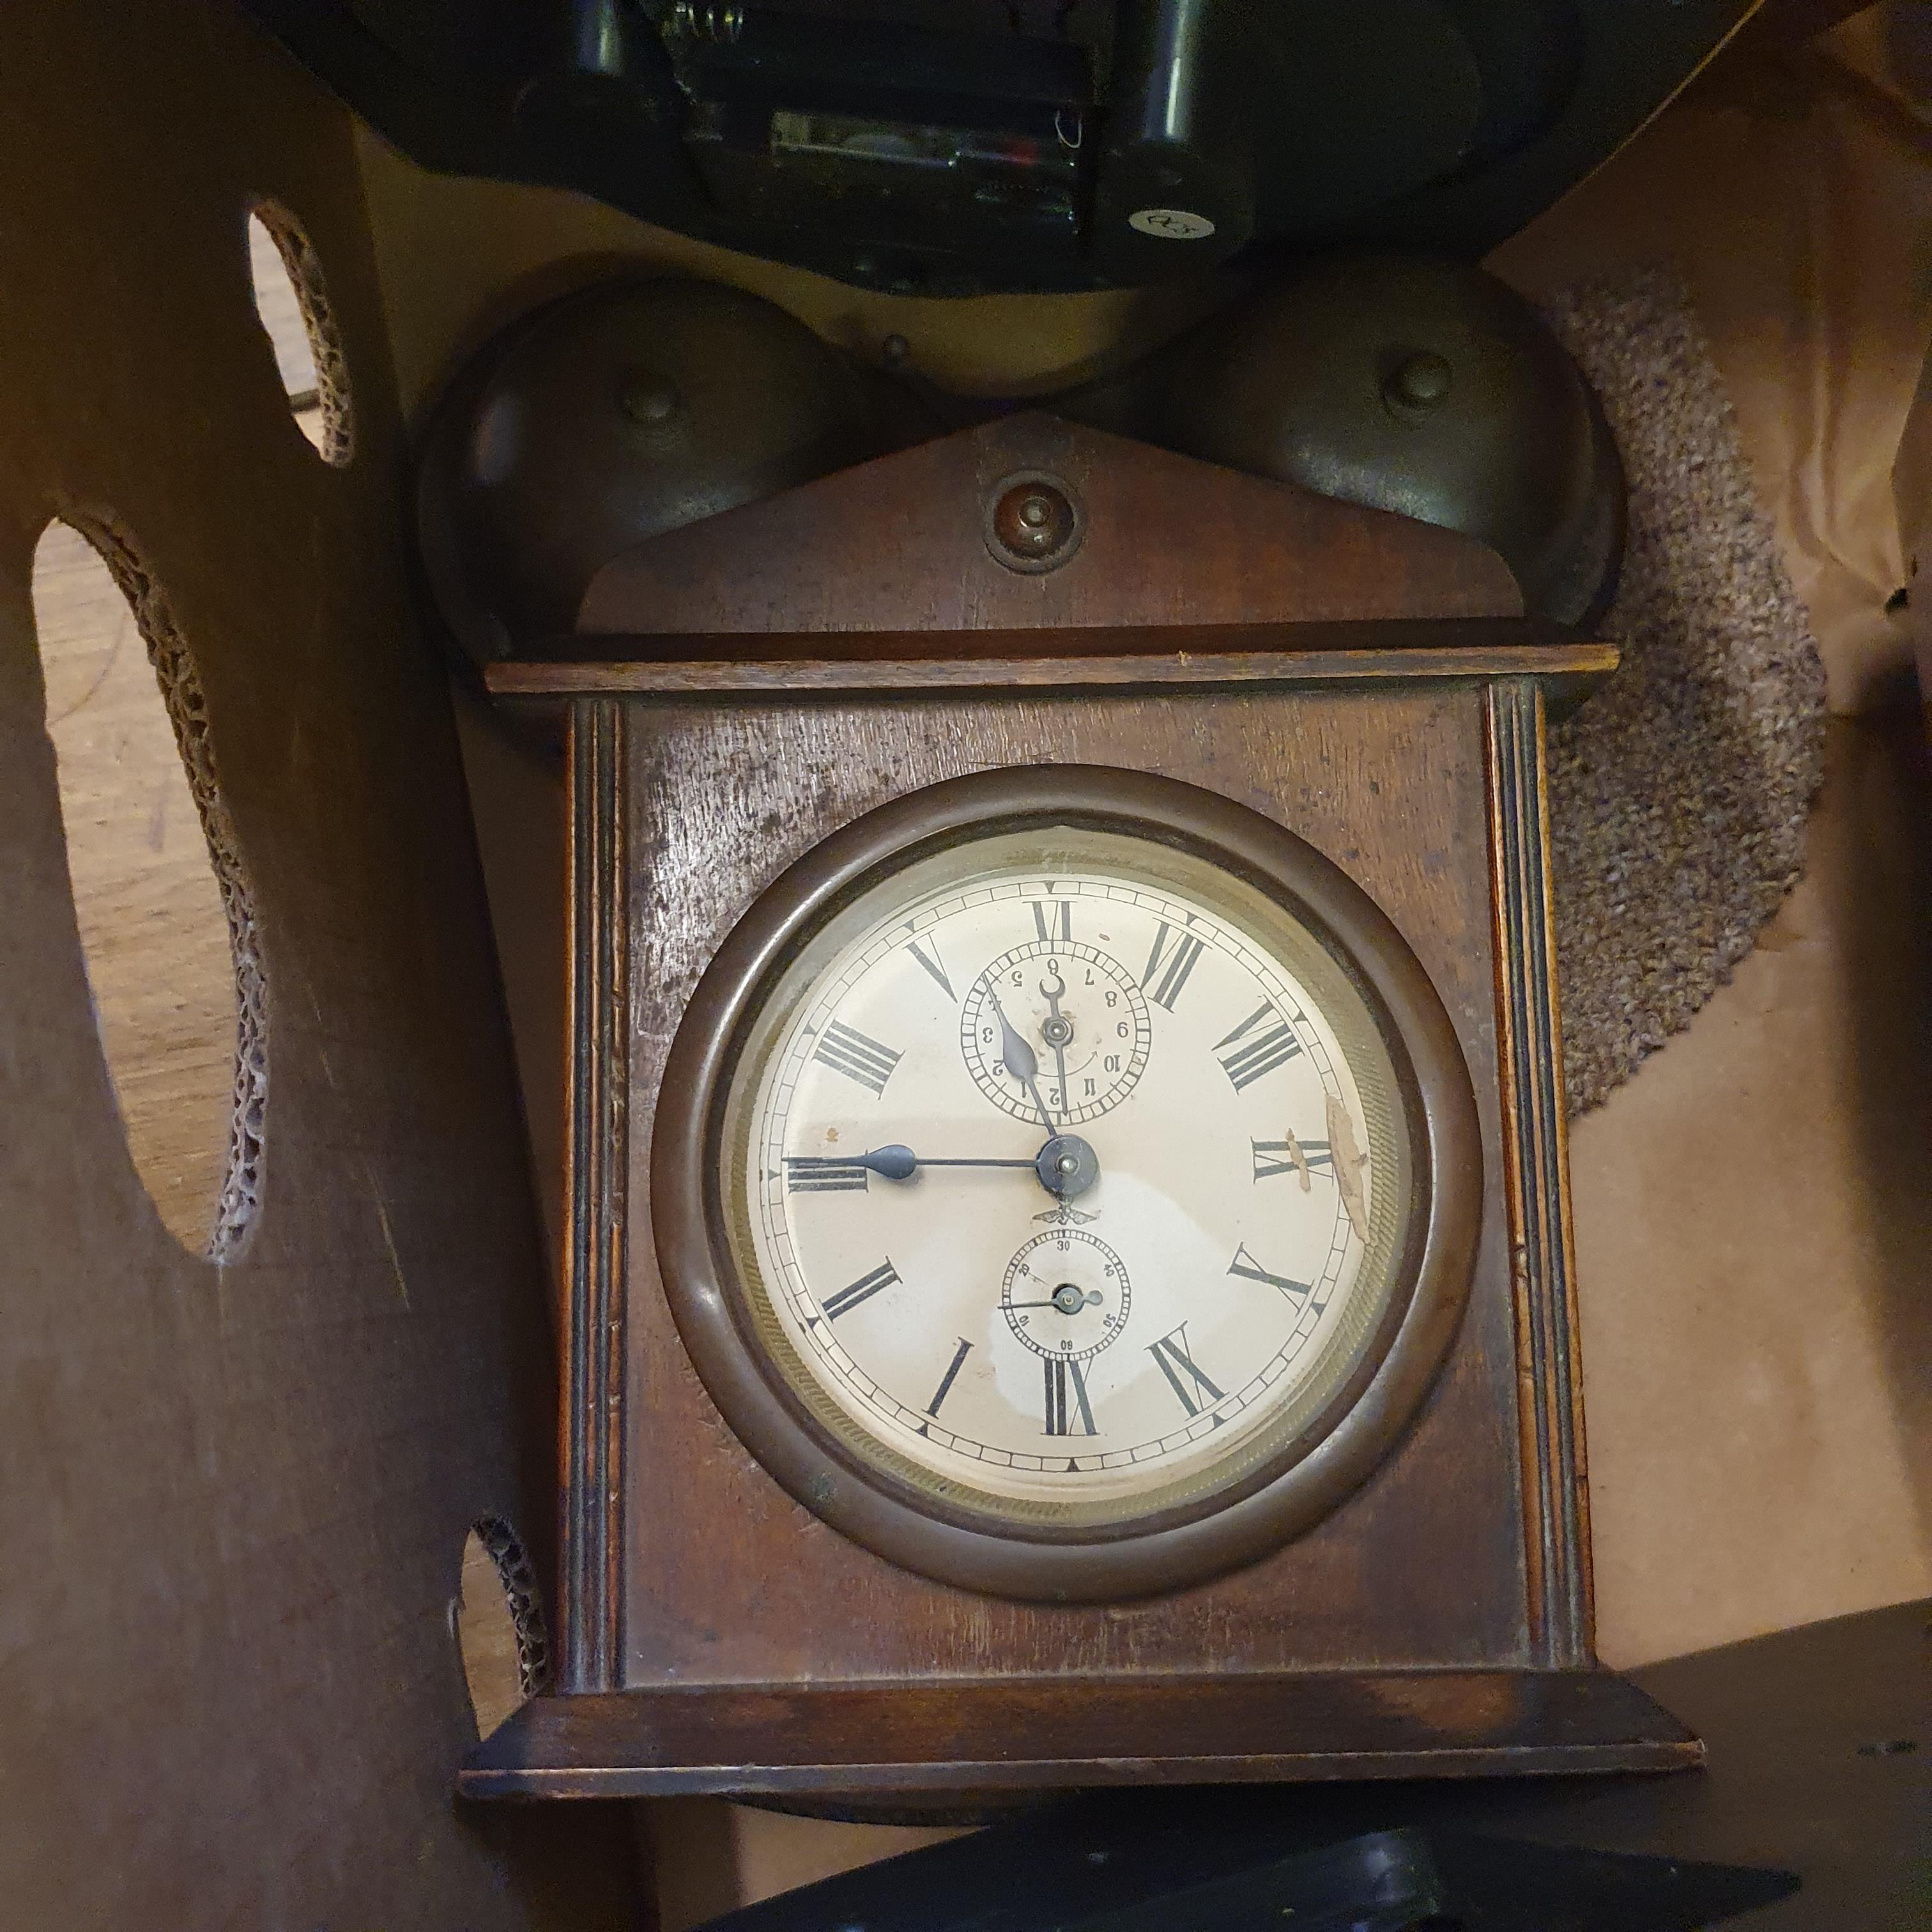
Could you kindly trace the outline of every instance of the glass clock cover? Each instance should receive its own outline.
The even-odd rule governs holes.
[[[767,982],[749,1013],[723,1102],[713,1181],[742,1312],[769,1371],[845,1456],[934,1513],[1019,1535],[1098,1535],[1211,1508],[1310,1445],[1385,1336],[1409,1251],[1417,1177],[1398,1048],[1332,944],[1279,899],[1198,853],[1119,830],[1060,824],[968,836],[880,874],[848,898]]]

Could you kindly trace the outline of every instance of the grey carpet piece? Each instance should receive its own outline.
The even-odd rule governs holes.
[[[1550,319],[1598,392],[1625,464],[1630,487],[1630,534],[1617,596],[1599,631],[1624,646],[1624,663],[1609,683],[1550,734],[1549,778],[1564,1069],[1571,1112],[1592,1108],[1690,1019],[1744,956],[1801,872],[1808,806],[1822,777],[1826,688],[1822,663],[1739,445],[1732,410],[1684,291],[1673,274],[1658,269],[1623,284],[1573,290],[1554,304]]]

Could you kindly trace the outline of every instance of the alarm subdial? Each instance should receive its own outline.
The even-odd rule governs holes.
[[[1083,943],[1030,942],[996,958],[975,980],[962,1005],[960,1038],[967,1066],[976,1085],[1004,1112],[1029,1121],[1038,1120],[1042,1105],[1058,1126],[1083,1123],[1112,1109],[1132,1091],[1146,1064],[1151,1033],[1144,996],[1125,968],[1105,952]],[[1036,1072],[1030,1084],[1016,1076],[1009,1030],[1018,1038]]]
[[[1104,1243],[1085,1232],[1062,1228],[1036,1235],[1017,1252],[1006,1268],[1001,1295],[1001,1311],[1017,1340],[1042,1358],[1089,1360],[1113,1342],[1125,1327],[1130,1308],[1131,1288],[1127,1272],[1118,1255]]]

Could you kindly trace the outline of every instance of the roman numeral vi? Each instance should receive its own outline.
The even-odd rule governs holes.
[[[1071,905],[1069,901],[1050,902],[1035,900],[1031,904],[1038,938],[1043,942],[1055,939],[1065,944],[1071,942]]]
[[[1093,1436],[1096,1432],[1081,1362],[1068,1358],[1052,1358],[1043,1361],[1046,1434],[1062,1436],[1077,1433]]]

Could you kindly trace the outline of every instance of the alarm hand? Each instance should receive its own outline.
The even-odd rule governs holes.
[[[1064,1117],[1068,1105],[1065,1050],[1072,1034],[1072,1025],[1060,1012],[1060,1001],[1066,989],[1056,967],[1052,980],[1040,982],[1040,992],[1049,1001],[1049,1016],[1042,1026],[1042,1036],[1055,1052],[1059,1102]]]
[[[1036,1057],[1028,1043],[1012,1026],[989,983],[987,996],[1002,1029],[1002,1064],[1008,1074],[1027,1088],[1049,1135],[1057,1132],[1054,1120],[1040,1094],[1037,1083],[1038,1065]]]

